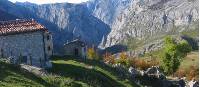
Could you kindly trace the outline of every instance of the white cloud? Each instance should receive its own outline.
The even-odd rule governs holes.
[[[33,3],[40,4],[53,3],[59,3],[63,2],[74,3],[79,3],[89,1],[87,0],[9,0],[12,2],[17,2],[15,1],[22,2],[26,2],[27,1]]]

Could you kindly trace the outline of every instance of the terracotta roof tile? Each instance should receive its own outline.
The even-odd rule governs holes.
[[[12,20],[10,21],[0,21],[0,35],[6,35],[11,34],[22,33],[31,32],[43,30],[41,31],[47,31],[47,29],[45,27],[33,20]]]

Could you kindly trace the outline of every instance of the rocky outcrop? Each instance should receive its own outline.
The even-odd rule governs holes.
[[[142,77],[144,75],[144,71],[140,71],[135,68],[131,67],[130,67],[128,71],[129,71],[130,74],[131,72],[131,76],[134,77],[141,75]]]
[[[159,79],[166,79],[165,75],[161,72],[157,66],[152,66],[152,67],[147,69],[145,73],[149,76],[153,76],[158,78]]]

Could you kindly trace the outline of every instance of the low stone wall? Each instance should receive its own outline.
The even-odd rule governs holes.
[[[28,65],[20,64],[20,67],[22,71],[33,73],[35,75],[39,77],[43,76],[47,76],[48,74],[48,72],[43,68],[41,68],[33,66]]]

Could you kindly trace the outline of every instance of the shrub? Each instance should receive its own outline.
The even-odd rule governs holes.
[[[138,69],[145,70],[148,68],[149,68],[147,63],[145,63],[147,62],[142,59],[141,59],[136,62],[136,66]]]
[[[145,61],[145,59],[133,58],[129,59],[129,62],[128,62],[130,66],[137,68],[141,70],[146,70],[146,69],[151,67],[154,66],[158,66],[159,64],[159,63],[155,58],[153,59],[148,60],[150,61]]]
[[[189,80],[195,79],[198,80],[199,74],[199,68],[195,66],[190,66],[190,68],[189,69],[185,69],[181,68],[176,71],[174,75],[180,78],[185,77]]]
[[[199,70],[198,66],[191,66],[189,70],[188,69],[188,74],[186,76],[188,80],[192,80],[193,79],[198,80],[199,74]]]
[[[103,61],[109,64],[115,64],[115,60],[114,56],[110,55],[112,54],[107,52],[103,55]]]
[[[181,57],[185,57],[187,54],[187,53],[191,52],[192,48],[186,40],[182,40],[177,46],[177,48],[181,53]]]
[[[128,54],[127,56],[125,52],[121,52],[123,53],[120,53],[120,57],[117,61],[117,63],[119,63],[125,66],[129,65],[128,64]]]
[[[185,77],[187,73],[184,69],[178,69],[175,73],[174,75],[180,78]]]

